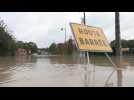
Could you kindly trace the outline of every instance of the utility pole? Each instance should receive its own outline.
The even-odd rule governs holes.
[[[84,19],[83,20],[85,26],[86,24],[86,16],[84,11],[83,16],[84,14]]]
[[[85,56],[84,60],[85,58],[85,64],[86,62],[86,58],[87,60],[87,66],[85,68],[85,84],[86,82],[85,86],[88,86],[89,84],[89,80],[90,82],[89,77],[89,73],[90,73],[88,69],[89,63],[90,65],[89,56],[89,52],[87,51],[84,52],[84,58]],[[86,15],[84,11],[83,14],[83,24],[86,25]]]
[[[65,27],[65,44],[66,42],[66,25]]]
[[[122,49],[121,45],[121,41],[120,28],[120,17],[119,12],[115,12],[115,26],[116,40],[116,56],[120,58],[118,59],[121,59],[122,54],[121,47]]]
[[[62,26],[61,31],[65,32],[65,37],[64,44],[64,48],[67,49],[66,46],[67,48],[66,43],[66,34],[67,34],[66,30],[66,26],[64,27],[63,28]],[[63,50],[65,51],[67,50]],[[65,52],[65,53],[66,53],[67,52]]]
[[[65,38],[64,43],[66,43],[66,27],[67,26],[63,27],[62,26],[61,31],[64,31],[65,33]]]
[[[84,16],[83,21],[84,25],[86,25],[86,15],[84,11],[83,13],[83,18]],[[85,53],[85,56],[87,56],[87,59],[89,65],[89,52],[87,50]]]
[[[115,12],[115,27],[116,41],[116,63],[118,68],[119,68],[121,69],[117,69],[117,86],[120,86],[118,87],[122,86],[122,76],[121,63],[122,52],[121,47],[122,49],[121,44],[121,40],[120,27],[120,16],[119,12]]]
[[[83,24],[86,25],[86,15],[85,12],[83,12]],[[88,57],[88,51],[84,52],[85,58],[86,56]],[[89,58],[88,58],[89,59]],[[88,61],[89,61],[89,60]]]

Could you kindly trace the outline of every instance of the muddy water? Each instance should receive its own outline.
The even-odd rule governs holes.
[[[54,87],[52,86],[57,87],[61,86],[64,87],[80,87],[91,86],[98,87],[103,86],[101,87],[116,86],[134,86],[134,56],[124,56],[123,59],[122,63],[123,65],[123,69],[121,70],[115,70],[105,56],[91,57],[90,60],[90,64],[86,66],[86,61],[83,59],[79,57],[61,56],[43,56],[39,57],[29,56],[27,57],[1,57],[0,60],[0,86],[3,87],[47,87],[45,86]],[[113,61],[116,57],[112,57]]]

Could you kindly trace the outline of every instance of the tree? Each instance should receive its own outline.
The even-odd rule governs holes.
[[[65,49],[66,47],[67,54],[70,54],[68,55],[72,54],[74,49],[73,44],[73,40],[71,39],[69,39],[66,44]]]
[[[48,49],[49,51],[49,53],[54,54],[56,54],[58,49],[57,50],[57,46],[56,43],[52,43]]]
[[[15,55],[15,53],[18,48],[22,48],[27,50],[28,52],[30,49],[31,53],[36,53],[37,52],[37,48],[38,48],[36,44],[33,42],[27,42],[29,43],[21,41],[16,41],[9,31],[8,30],[7,26],[2,19],[1,21],[0,19],[0,56],[5,55]]]
[[[15,51],[15,40],[11,34],[11,33],[8,32],[7,26],[2,19],[0,22],[0,55],[14,55]]]
[[[134,40],[121,40],[122,49],[123,48],[129,48],[131,50],[128,52],[134,52]],[[114,54],[115,52],[115,40],[111,42],[111,47],[113,48]]]
[[[16,48],[24,48],[24,42],[22,41],[17,41],[16,44]]]
[[[19,41],[16,43],[16,47],[19,48],[21,48],[26,50],[28,51],[26,52],[31,51],[32,55],[34,53],[38,53],[37,52],[38,47],[37,47],[36,43],[32,42],[28,42],[27,44],[27,42]]]
[[[30,42],[26,44],[26,48],[27,50],[31,50],[31,53],[37,53],[37,47],[36,43],[32,42]]]
[[[57,43],[59,44],[53,43],[51,44],[48,49],[49,53],[53,54],[57,54],[64,55],[62,54],[71,55],[75,49],[76,50],[77,50],[74,44],[73,45],[73,41],[74,40],[70,39],[64,43]]]
[[[121,40],[122,49],[123,48],[127,48],[134,46],[134,42],[133,44],[134,40],[130,40],[130,42],[126,40]],[[115,40],[111,42],[111,47],[114,48],[115,48],[116,44]],[[131,46],[131,45],[132,45],[133,46]]]

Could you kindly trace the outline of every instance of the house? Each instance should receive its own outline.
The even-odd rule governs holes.
[[[16,56],[26,56],[27,55],[27,51],[25,49],[19,48],[16,50]]]
[[[63,43],[59,43],[57,44],[58,52],[58,53],[63,54],[64,54],[65,50],[65,46],[67,46]]]
[[[121,48],[122,52],[129,52],[130,49],[128,48]]]
[[[43,48],[39,48],[38,51],[39,54],[42,55],[47,55],[48,53],[47,49]]]
[[[26,51],[28,50],[22,48],[18,48],[16,51],[16,56],[24,56],[32,54],[31,53],[31,51],[30,50]]]

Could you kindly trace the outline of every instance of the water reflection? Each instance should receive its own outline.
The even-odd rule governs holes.
[[[53,64],[86,64],[87,63],[87,59],[84,59],[83,55],[82,57],[76,56],[54,56],[46,58],[49,59],[50,63]],[[113,66],[106,57],[107,56],[90,56],[90,62],[91,64],[95,64],[96,66],[111,67]],[[121,62],[122,66],[125,68],[127,66],[132,66],[133,68],[134,64],[134,55],[133,57],[125,56],[124,56]],[[111,56],[112,61],[115,63],[116,63],[116,58],[115,60],[116,57],[115,56]]]
[[[123,79],[123,72],[122,71],[124,67],[125,69],[125,66],[126,62],[124,65],[123,61],[124,62],[123,58],[121,62],[121,59],[116,58],[116,60],[114,62],[108,61],[112,63],[110,64],[113,65],[113,70],[107,77],[105,84],[105,86],[115,86],[114,84],[115,83],[111,83],[109,82],[111,78],[115,73],[116,71],[117,73],[116,72],[117,75],[117,85],[115,85],[119,87],[121,87],[123,82],[122,83]],[[93,58],[89,60],[93,62],[90,64],[94,64],[92,65],[90,65],[90,70],[88,64],[86,68],[85,66],[85,85],[86,87],[92,85],[90,86],[94,86],[95,82],[95,73],[97,73],[95,69],[95,64],[96,66],[95,60],[95,56],[93,60]],[[93,76],[93,79],[91,80],[91,76]],[[91,84],[90,80],[91,81],[93,82]]]
[[[76,56],[54,56],[47,58],[49,59],[51,64],[79,64],[83,63],[81,60],[81,58]]]
[[[123,76],[122,70],[117,70],[117,86],[120,87],[122,86]]]
[[[34,64],[37,60],[37,58],[36,57],[28,56],[17,56],[19,57],[15,57],[15,60],[16,64],[20,64],[29,63],[33,63],[34,61]]]
[[[118,56],[116,58],[116,64],[118,69],[117,70],[117,86],[120,87],[122,86],[122,79],[123,75],[122,74],[122,70],[124,66],[123,64],[124,64],[122,60],[123,60],[122,57]]]
[[[6,83],[12,81],[14,81],[15,80],[13,76],[14,76],[15,72],[23,71],[21,70],[23,69],[24,70],[25,67],[29,67],[28,64],[29,63],[31,63],[36,62],[36,58],[31,58],[31,56],[25,56],[13,57],[9,56],[11,57],[0,57],[0,84]],[[18,69],[21,68],[22,67],[22,69]]]
[[[122,87],[123,85],[123,74],[122,70],[113,70],[109,75],[106,82],[105,81],[105,86],[107,87],[111,86],[109,87],[113,86]],[[115,73],[118,75],[117,76],[117,81],[115,85],[114,86],[114,82],[110,82],[110,80]],[[116,73],[116,72],[117,72],[118,73]]]

